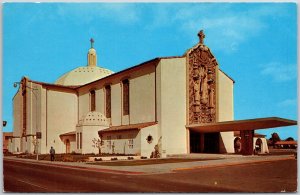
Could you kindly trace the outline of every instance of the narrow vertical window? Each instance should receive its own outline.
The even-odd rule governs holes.
[[[95,90],[91,90],[90,93],[90,111],[95,111],[96,109],[96,103]]]
[[[105,100],[106,102],[105,106],[106,104],[106,116],[107,118],[111,118],[111,86],[109,85],[105,87],[105,92],[106,96]]]
[[[128,147],[129,149],[133,149],[133,139],[134,135],[133,134],[129,134],[128,137]]]
[[[23,129],[22,134],[25,135],[26,133],[26,114],[27,110],[26,101],[26,89],[25,86],[22,92],[23,106],[23,117],[22,115],[23,121],[22,121],[23,123]]]
[[[79,133],[77,133],[77,149],[79,149]]]
[[[129,81],[130,80],[126,79],[122,81],[123,87],[123,115],[128,115],[129,113]]]
[[[80,149],[82,149],[82,133],[80,131]]]
[[[131,149],[133,149],[133,139],[129,139],[128,142],[128,147]]]

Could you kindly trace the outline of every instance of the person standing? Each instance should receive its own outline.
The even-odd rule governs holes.
[[[50,153],[51,161],[55,161],[54,160],[55,151],[53,147],[51,145]]]

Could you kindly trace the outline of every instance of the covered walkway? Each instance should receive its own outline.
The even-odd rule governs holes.
[[[244,155],[252,155],[253,153],[253,144],[254,130],[281,127],[288,126],[297,125],[297,121],[282,118],[274,117],[269,117],[267,118],[262,118],[242,120],[227,121],[221,122],[201,124],[196,124],[188,125],[185,127],[196,132],[205,133],[227,132],[234,131],[240,131],[240,133],[242,144],[242,149],[241,153]]]

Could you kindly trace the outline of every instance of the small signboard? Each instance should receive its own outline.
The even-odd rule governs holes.
[[[42,135],[41,132],[36,132],[36,137],[37,139],[41,139]]]

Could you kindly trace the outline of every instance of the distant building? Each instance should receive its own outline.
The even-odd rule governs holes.
[[[275,143],[275,147],[278,148],[290,149],[294,149],[297,148],[297,141],[278,141]]]
[[[254,145],[254,150],[258,153],[269,153],[268,143],[267,142],[266,135],[258,134],[259,133],[254,133],[253,141]],[[240,142],[241,143],[240,133],[239,131],[235,131],[234,134],[235,138],[234,142],[235,150],[238,152],[240,152],[241,148],[241,145],[236,143]]]
[[[9,150],[9,143],[12,142],[13,133],[11,132],[3,132],[3,152],[8,152]]]
[[[257,140],[254,134],[254,129],[292,125],[297,121],[275,118],[254,119],[238,121],[234,121],[233,96],[234,80],[221,70],[216,59],[204,42],[204,32],[200,31],[199,35],[200,42],[180,56],[156,58],[116,73],[104,68],[97,66],[97,55],[93,45],[93,39],[87,57],[87,66],[81,66],[63,75],[53,84],[30,80],[29,78],[23,77],[20,83],[20,87],[13,99],[14,111],[14,121],[13,140],[11,146],[11,152],[19,151],[32,153],[36,150],[32,144],[37,132],[41,132],[41,138],[37,149],[39,153],[48,153],[52,145],[58,153],[97,153],[98,151],[92,140],[97,139],[102,140],[102,153],[141,155],[150,157],[156,146],[161,157],[173,154],[200,153],[235,153],[235,136],[233,131],[240,131],[241,147],[239,152],[246,154],[252,154],[255,146],[252,142]],[[265,144],[265,137],[260,138]],[[262,150],[268,152],[267,147]]]

